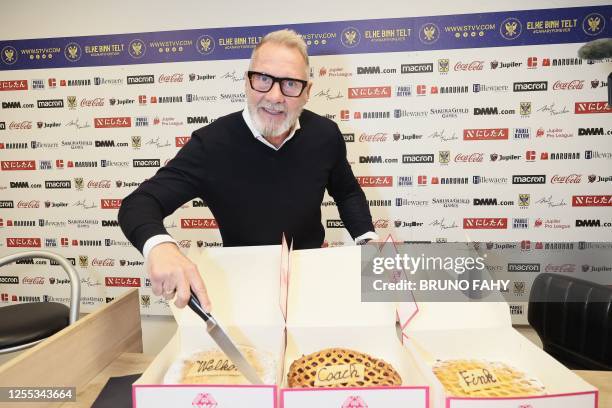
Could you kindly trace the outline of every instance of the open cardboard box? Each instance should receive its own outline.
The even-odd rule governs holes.
[[[207,333],[205,324],[190,308],[179,309],[171,306],[178,325],[177,332],[133,386],[133,407],[195,406],[200,408],[227,407],[275,407],[277,400],[277,385],[281,382],[285,341],[285,322],[279,301],[281,297],[280,268],[283,248],[279,245],[275,246],[193,249],[187,255],[198,267],[205,282],[213,306],[212,313],[236,344],[249,346],[273,356],[277,366],[275,383],[261,386],[249,385],[163,385],[164,376],[174,361],[195,351],[216,348],[216,344]]]
[[[393,365],[403,379],[403,387],[360,388],[282,389],[280,406],[293,407],[385,407],[396,406],[429,407],[429,391],[414,362],[402,346],[395,329],[396,315],[395,305],[387,303],[362,303],[360,295],[360,247],[318,249],[287,252],[286,246],[192,249],[187,256],[197,264],[206,283],[213,306],[212,312],[236,343],[250,346],[273,355],[277,358],[276,385],[254,386],[164,385],[163,379],[171,364],[181,356],[214,345],[205,332],[205,324],[189,309],[172,309],[179,327],[176,334],[133,386],[133,407],[195,406],[200,407],[277,407],[277,385],[287,387],[286,375],[291,363],[302,356],[328,347],[346,347],[370,354]]]
[[[290,277],[289,282],[287,316],[287,342],[284,372],[279,406],[288,408],[335,407],[427,407],[429,402],[429,391],[412,358],[406,353],[399,340],[396,329],[396,303],[365,303],[361,301],[361,258],[360,247],[351,246],[332,248],[291,251],[289,262]],[[288,388],[287,377],[291,363],[305,355],[324,349],[337,347],[346,348],[366,353],[390,363],[402,377],[403,383],[401,387],[350,388]]]
[[[435,407],[456,408],[476,408],[480,407],[509,408],[597,408],[598,390],[583,380],[512,328],[508,305],[503,302],[493,302],[437,303],[431,302],[418,304],[419,311],[403,329],[404,343],[411,355],[415,357],[420,370],[430,386]],[[451,359],[472,359],[502,362],[538,379],[545,386],[547,395],[543,396],[508,398],[462,398],[449,396],[431,369],[436,360],[448,360]]]

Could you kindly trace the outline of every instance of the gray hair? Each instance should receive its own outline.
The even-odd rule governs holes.
[[[303,58],[305,63],[306,69],[305,73],[308,80],[309,76],[309,59],[307,51],[307,46],[303,39],[296,31],[289,29],[276,30],[265,35],[260,42],[254,49],[251,56],[251,64],[260,47],[267,43],[271,43],[280,45],[297,50]]]

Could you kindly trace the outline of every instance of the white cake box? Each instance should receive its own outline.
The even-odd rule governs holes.
[[[512,328],[508,305],[502,302],[495,302],[436,303],[432,302],[418,304],[418,312],[404,329],[404,344],[415,358],[422,373],[430,386],[434,407],[455,408],[597,408],[598,390],[583,380]],[[438,360],[452,360],[454,359],[484,360],[504,363],[524,373],[528,376],[537,378],[544,385],[546,396],[504,398],[463,398],[450,396],[432,371],[432,365]]]
[[[280,268],[283,248],[279,245],[253,247],[192,249],[187,256],[197,265],[207,286],[207,290],[212,302],[212,313],[236,344],[253,347],[258,351],[271,355],[276,361],[276,371],[272,376],[274,381],[263,386],[245,385],[175,385],[164,384],[164,377],[175,361],[196,351],[216,348],[216,344],[207,333],[205,323],[187,307],[180,310],[171,305],[178,327],[177,332],[139,379],[133,384],[133,406],[150,408],[176,406],[191,406],[200,408],[229,407],[277,407],[277,385],[281,381],[285,343],[285,322],[279,301],[281,297],[281,275]]]
[[[357,408],[420,407],[429,407],[429,391],[414,362],[402,346],[396,330],[396,303],[361,303],[361,259],[360,246],[331,248],[292,251],[289,258],[289,280],[287,318],[287,340],[282,387],[280,394],[280,406],[284,408],[341,407]],[[288,388],[287,377],[291,363],[305,355],[324,349],[337,347],[346,348],[365,353],[390,363],[401,376],[403,383],[401,387],[348,388]]]

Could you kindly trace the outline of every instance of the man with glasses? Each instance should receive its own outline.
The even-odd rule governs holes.
[[[376,237],[366,198],[355,178],[346,157],[346,147],[341,133],[335,123],[303,108],[310,95],[309,64],[305,43],[293,30],[281,30],[267,34],[254,50],[245,79],[246,108],[218,119],[209,125],[195,131],[190,140],[168,164],[123,200],[119,215],[120,227],[132,244],[144,254],[154,294],[170,299],[177,293],[176,307],[185,307],[192,289],[204,307],[210,307],[205,287],[195,265],[182,254],[163,226],[163,219],[189,200],[199,196],[205,200],[216,220],[225,246],[239,246],[279,244],[283,233],[296,249],[321,247],[324,237],[320,208],[326,188],[336,202],[340,216],[352,237],[359,243]]]

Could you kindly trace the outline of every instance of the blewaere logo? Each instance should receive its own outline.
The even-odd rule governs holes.
[[[357,181],[361,187],[393,187],[393,176],[357,176]]]
[[[122,199],[101,199],[101,209],[119,209],[121,205],[122,201]]]
[[[7,247],[19,247],[36,248],[40,248],[42,244],[40,238],[6,238]]]
[[[600,101],[596,102],[575,102],[575,114],[589,114],[608,113],[612,113],[612,108],[608,107],[606,101]]]
[[[574,195],[572,198],[572,207],[593,207],[612,206],[612,195]]]
[[[488,128],[486,129],[464,129],[463,134],[463,139],[467,141],[484,140],[507,140],[509,137],[509,128]]]
[[[391,86],[378,86],[376,87],[364,87],[348,88],[348,99],[371,98],[391,98]]]
[[[181,219],[181,229],[214,229],[219,228],[215,218],[196,218],[194,219]]]
[[[506,218],[463,218],[463,229],[507,229],[508,219]]]
[[[105,118],[94,118],[94,124],[95,128],[110,128],[127,127],[131,127],[131,117],[109,117]]]
[[[535,82],[514,82],[513,87],[514,92],[519,92],[540,91],[548,91],[548,81],[537,81]]]
[[[36,160],[20,160],[16,161],[0,161],[0,167],[2,171],[8,171],[31,170],[36,170]]]

